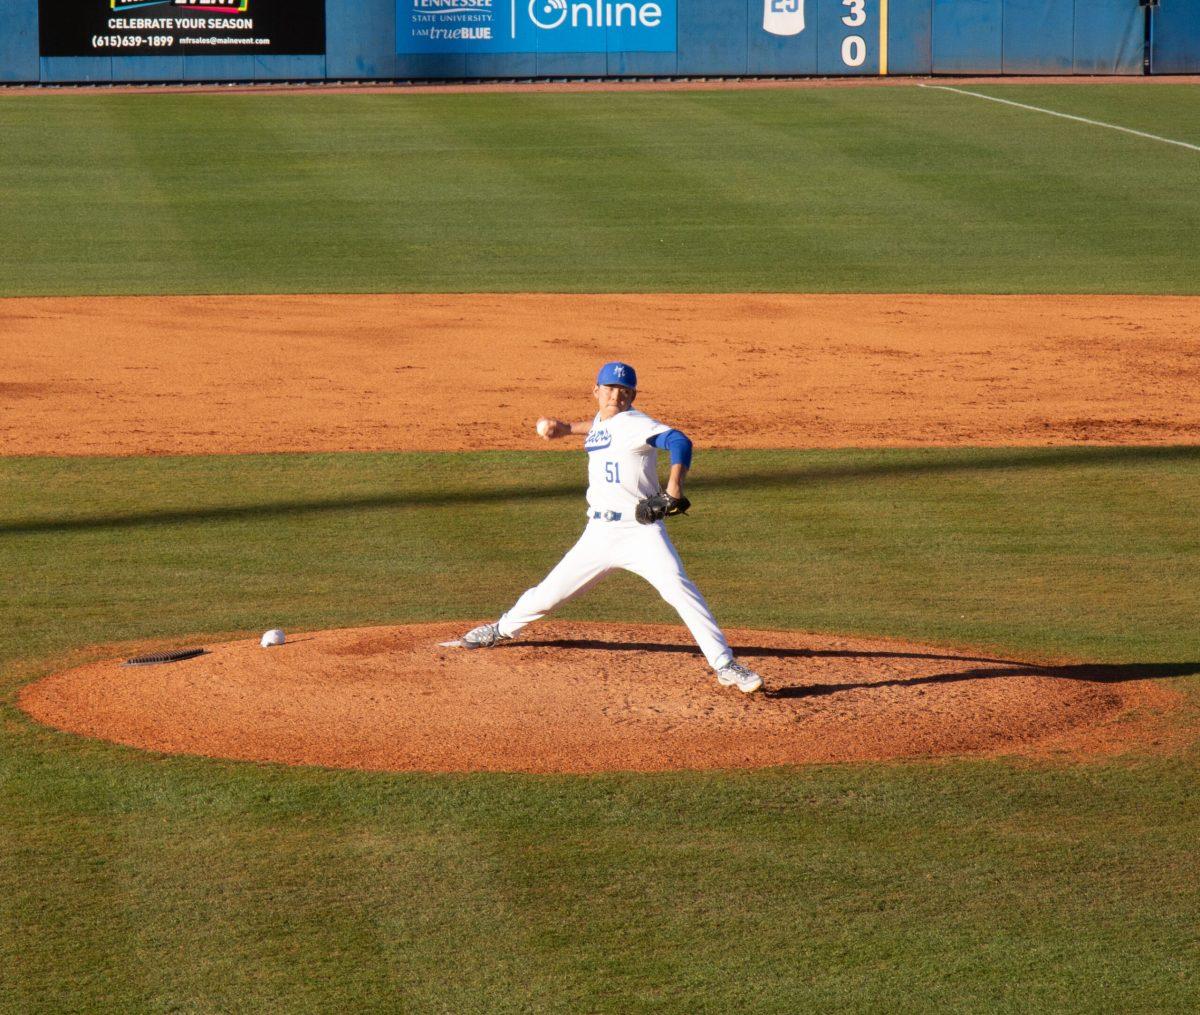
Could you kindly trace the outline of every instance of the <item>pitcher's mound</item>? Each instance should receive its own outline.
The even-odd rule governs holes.
[[[34,718],[60,729],[163,752],[372,770],[574,772],[752,767],[784,764],[971,754],[1026,754],[1060,750],[1107,753],[1133,743],[1148,716],[1171,707],[1178,694],[1121,667],[1043,666],[904,643],[779,632],[729,631],[740,659],[763,673],[766,692],[748,696],[718,685],[684,628],[555,622],[531,627],[527,637],[485,651],[438,647],[471,625],[459,623],[325,631],[292,636],[285,646],[262,649],[256,639],[213,645],[204,656],[158,666],[122,667],[118,659],[50,676],[24,689],[20,703]]]

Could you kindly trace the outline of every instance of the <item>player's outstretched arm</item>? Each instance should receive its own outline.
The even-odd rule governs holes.
[[[567,422],[552,418],[542,417],[538,420],[536,428],[539,436],[547,440],[554,440],[570,435],[586,435],[591,427],[591,422]]]

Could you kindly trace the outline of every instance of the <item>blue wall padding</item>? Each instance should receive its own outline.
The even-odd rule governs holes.
[[[26,0],[0,0],[0,81],[37,81],[40,73],[37,7]]]
[[[930,74],[932,70],[932,32],[933,0],[893,0],[889,6],[888,49],[889,74]]]
[[[107,82],[112,80],[112,59],[108,57],[45,57],[40,60],[40,80],[47,83],[62,82]],[[34,45],[36,54],[38,43],[35,36]]]
[[[111,69],[112,79],[117,81],[154,82],[166,82],[182,80],[184,71],[184,57],[180,56],[126,57],[111,57]]]
[[[1003,0],[1003,37],[1002,69],[1005,74],[1071,74],[1073,70],[1074,23],[1080,3],[1075,0]],[[1090,0],[1082,0],[1085,9]]]
[[[1002,0],[933,0],[932,53],[932,71],[936,74],[1000,74],[1002,66]]]
[[[190,81],[254,80],[254,65],[255,57],[248,55],[212,55],[208,56],[189,56],[184,58],[184,79]]]
[[[1195,0],[1163,0],[1154,14],[1152,56],[1153,73],[1200,73],[1200,3]]]
[[[326,78],[326,60],[324,56],[316,55],[266,55],[254,57],[254,75],[257,80],[320,80]]]
[[[538,55],[534,53],[522,54],[467,54],[465,64],[465,76],[472,78],[513,77],[527,78],[536,76]]]
[[[333,79],[383,78],[399,76],[397,69],[395,4],[386,0],[326,0],[326,60],[328,76]]]
[[[748,14],[746,0],[682,0],[678,5],[677,73],[684,75],[709,74],[747,74],[747,26]]]
[[[397,76],[405,78],[454,79],[466,77],[467,58],[465,54],[407,54],[398,56],[395,63]]]
[[[609,52],[605,65],[607,69],[606,73],[610,75],[641,76],[673,76],[677,69],[677,58],[675,53],[647,53],[637,52],[631,53]]]
[[[764,0],[676,0],[676,52],[624,52],[444,53],[396,55],[397,0],[326,0],[326,56],[106,56],[39,58],[37,0],[0,0],[0,82],[346,79],[739,75],[845,75],[878,73],[880,0],[864,0],[865,25],[845,25],[855,6],[847,0],[803,0],[805,31],[787,37],[763,31]],[[1137,74],[1142,72],[1144,13],[1137,0],[889,0],[888,56],[890,74]],[[1200,0],[1162,0],[1155,17],[1153,68],[1158,73],[1200,72]],[[862,38],[864,59],[859,66],[847,66],[843,45],[850,35]],[[627,29],[609,31],[608,41],[613,48],[634,42]]]
[[[1074,74],[1142,74],[1144,43],[1144,11],[1135,0],[1081,0],[1075,21],[1074,46]]]
[[[536,75],[544,77],[582,76],[605,76],[610,73],[611,58],[622,54],[584,54],[544,53],[540,52],[536,54],[535,65]],[[670,56],[672,69],[674,65],[674,54],[641,54],[648,56]]]

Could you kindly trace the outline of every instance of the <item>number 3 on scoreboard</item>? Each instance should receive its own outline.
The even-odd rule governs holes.
[[[865,0],[842,0],[842,6],[850,8],[849,13],[841,18],[843,24],[849,27],[857,27],[863,25],[867,19],[865,9]]]

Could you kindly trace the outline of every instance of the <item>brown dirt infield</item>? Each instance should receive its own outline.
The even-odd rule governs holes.
[[[118,659],[90,664],[42,679],[22,690],[19,703],[35,719],[63,730],[162,752],[368,770],[587,772],[761,767],[782,764],[982,755],[1104,755],[1152,742],[1161,718],[1182,696],[1138,668],[1062,664],[1046,666],[894,641],[778,632],[730,631],[740,657],[763,672],[767,693],[749,696],[718,686],[685,631],[678,627],[551,622],[529,629],[529,638],[481,652],[437,646],[460,635],[464,624],[441,624],[297,633],[282,647],[263,650],[252,639],[212,645],[202,657],[165,665],[123,668]]]
[[[778,448],[847,446],[1195,443],[1200,430],[1200,297],[859,295],[442,295],[0,299],[0,455],[243,453],[275,451],[557,449],[532,433],[536,416],[591,417],[590,388],[598,362],[621,357],[640,367],[641,408],[679,425],[703,447]]]

